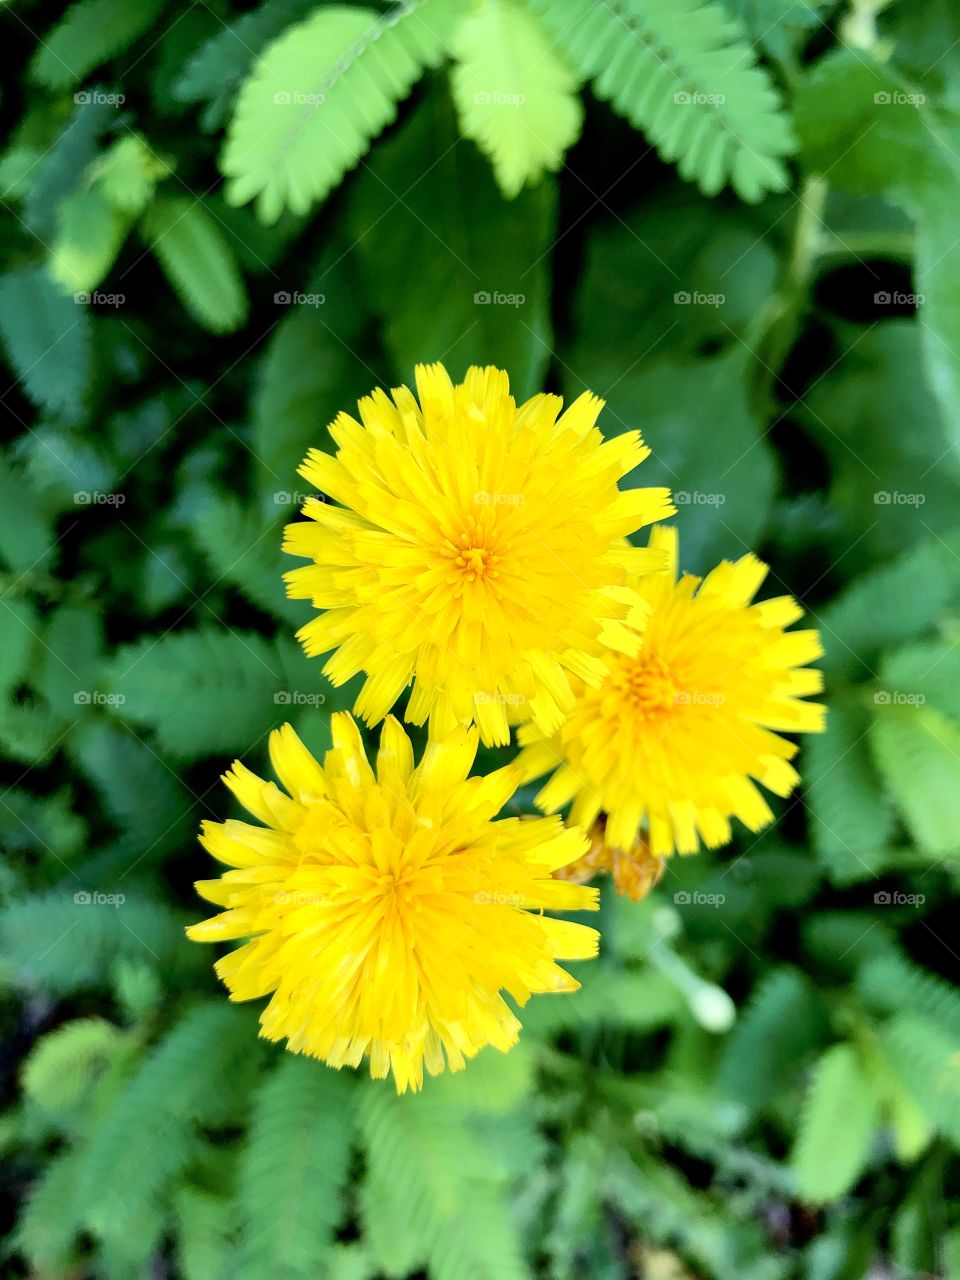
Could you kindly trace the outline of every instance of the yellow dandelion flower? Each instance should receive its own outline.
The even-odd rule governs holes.
[[[196,941],[250,939],[217,962],[216,970],[236,1001],[271,996],[261,1018],[261,1035],[336,1066],[356,1066],[369,1054],[371,1074],[382,1078],[392,1070],[398,1090],[421,1087],[424,1070],[459,1069],[486,1044],[507,1051],[516,1041],[520,1025],[502,992],[522,1005],[534,992],[567,992],[579,985],[556,960],[588,958],[597,952],[598,933],[583,924],[545,917],[541,911],[595,909],[596,891],[554,880],[551,873],[584,853],[586,836],[555,818],[493,820],[518,785],[516,765],[468,780],[478,744],[477,729],[462,729],[429,744],[416,768],[410,741],[395,717],[384,721],[375,772],[368,763],[359,730],[347,713],[332,716],[333,747],[318,764],[288,724],[270,736],[271,762],[287,793],[235,762],[223,780],[261,826],[236,820],[204,824],[201,844],[229,868],[219,879],[197,882],[199,893],[226,910],[187,931]]]
[[[536,801],[545,812],[556,811],[572,801],[571,820],[589,829],[601,813],[606,814],[605,841],[614,850],[632,850],[645,833],[652,857],[695,852],[702,843],[713,848],[731,839],[730,819],[734,816],[755,832],[773,819],[757,783],[782,796],[794,788],[799,777],[789,762],[798,748],[776,732],[814,732],[823,729],[824,708],[803,700],[823,688],[821,672],[804,666],[822,653],[816,630],[787,631],[803,612],[789,596],[751,604],[768,568],[752,555],[718,565],[703,581],[688,574],[677,580],[677,537],[674,528],[659,527],[651,533],[651,545],[667,552],[669,567],[632,582],[649,607],[639,651],[633,656],[614,654],[606,658],[607,677],[598,688],[580,687],[575,709],[560,730],[548,736],[531,724],[520,728],[520,763],[526,780],[554,771]]]
[[[470,368],[463,383],[455,386],[441,364],[416,368],[417,397],[407,388],[374,392],[359,402],[360,422],[342,412],[329,428],[337,449],[336,456],[312,449],[299,472],[332,503],[309,498],[302,509],[308,520],[288,525],[284,550],[312,562],[285,575],[290,596],[310,600],[321,612],[298,633],[309,656],[329,653],[323,673],[337,686],[361,672],[367,677],[354,709],[370,725],[380,722],[406,688],[413,685],[405,718],[442,736],[458,724],[477,723],[485,743],[507,744],[510,724],[532,719],[551,733],[574,704],[571,676],[596,684],[605,674],[601,655],[608,647],[636,652],[637,631],[624,625],[634,598],[625,589],[625,535],[673,513],[667,488],[618,489],[618,481],[650,454],[635,430],[605,442],[595,424],[603,402],[586,392],[561,413],[561,398],[539,394],[518,407],[502,370]]]

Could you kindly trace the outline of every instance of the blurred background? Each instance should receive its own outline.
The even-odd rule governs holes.
[[[5,260],[0,285],[5,440],[0,457],[0,978],[4,1275],[55,1278],[554,1280],[911,1280],[960,1277],[960,950],[953,897],[960,867],[960,227],[960,12],[945,0],[601,0],[433,0],[364,9],[298,0],[81,0],[73,6],[12,0],[2,6],[6,146],[0,159]],[[440,359],[458,379],[471,361],[505,366],[518,393],[596,391],[607,434],[640,427],[654,454],[632,479],[674,488],[687,571],[754,550],[772,565],[767,591],[798,595],[824,636],[830,730],[802,747],[803,785],[768,831],[709,855],[676,860],[644,903],[603,895],[601,958],[575,967],[582,993],[530,1002],[520,1045],[398,1099],[389,1085],[291,1056],[257,1039],[257,1008],[229,1005],[212,974],[212,950],[186,942],[183,925],[206,914],[191,885],[212,870],[194,838],[200,819],[235,813],[218,777],[235,755],[264,772],[266,734],[289,718],[317,753],[354,690],[331,688],[293,639],[307,612],[282,594],[281,528],[305,497],[295,469],[308,447],[330,448],[325,424],[375,386],[411,382],[414,362]]]

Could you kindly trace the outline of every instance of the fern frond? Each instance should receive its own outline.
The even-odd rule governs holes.
[[[226,1280],[235,1275],[235,1257],[232,1235],[234,1225],[231,1204],[225,1199],[186,1183],[175,1190],[172,1201],[175,1229],[176,1260],[182,1280]]]
[[[306,622],[310,612],[300,602],[287,599],[282,575],[289,566],[280,550],[281,533],[248,504],[229,496],[214,496],[197,515],[191,529],[197,544],[206,557],[214,577],[219,582],[230,582],[256,605],[289,626],[296,627]],[[292,517],[298,506],[277,501],[273,515]],[[284,500],[290,495],[281,490],[275,497]]]
[[[937,1024],[955,1036],[960,1037],[960,991],[952,984],[914,965],[901,954],[891,953],[871,960],[859,971],[857,984],[865,998],[878,1008],[892,1012],[902,1009],[907,1009]]]
[[[960,574],[957,563],[960,535],[953,533],[922,543],[899,557],[860,576],[820,612],[819,621],[825,649],[824,663],[855,678],[866,678],[872,674],[870,663],[873,655],[884,648],[918,638],[933,627],[960,595]],[[898,607],[890,608],[890,602],[896,600]]]
[[[90,71],[121,53],[153,25],[167,0],[77,0],[54,29],[45,35],[29,68],[28,75],[33,82],[55,90],[68,88],[86,77]]]
[[[791,1161],[799,1194],[806,1202],[819,1204],[840,1198],[852,1189],[866,1166],[879,1112],[879,1099],[874,1082],[853,1046],[839,1043],[828,1049],[818,1061],[806,1104],[803,1110]]]
[[[545,172],[560,169],[565,152],[579,137],[583,115],[576,77],[555,50],[536,15],[511,0],[486,0],[463,19],[453,36],[451,48],[455,60],[450,78],[462,134],[474,140],[490,159],[501,188],[506,196],[513,197],[528,183],[533,183]]]
[[[793,150],[793,140],[779,97],[739,26],[716,4],[702,0],[611,0],[601,5],[585,6],[574,0],[532,0],[574,68],[593,81],[594,92],[647,134],[665,160],[676,161],[682,178],[696,181],[705,194],[715,195],[728,181],[744,200],[756,201],[767,191],[782,191],[788,183],[783,158]]]
[[[316,1060],[285,1054],[254,1097],[250,1129],[241,1160],[236,1211],[241,1230],[239,1255],[233,1275],[244,1280],[270,1276],[307,1280],[322,1273],[326,1253],[344,1213],[343,1192],[350,1161],[353,1131],[351,1076],[335,1072]]]
[[[960,1146],[960,1036],[951,1028],[939,1025],[924,1017],[908,1013],[896,1017],[884,1027],[881,1033],[881,1044],[899,1077],[911,1093],[930,1122],[956,1146]]]
[[[910,645],[884,656],[876,682],[882,687],[875,698],[914,697],[919,703],[960,722],[960,643],[937,640]]]
[[[149,636],[116,652],[106,675],[111,691],[123,695],[125,700],[116,710],[125,719],[154,728],[163,750],[187,759],[227,751],[247,751],[278,719],[281,712],[275,696],[288,689],[284,669],[275,648],[259,634],[236,631],[228,633],[212,628],[166,635],[156,640]]]
[[[24,1064],[22,1079],[25,1094],[51,1113],[67,1111],[78,1104],[94,1083],[98,1074],[112,1062],[127,1040],[123,1032],[104,1018],[91,1017],[73,1020],[41,1037],[34,1046]]]
[[[926,708],[882,707],[870,730],[870,744],[877,764],[911,834],[919,847],[932,855],[960,850],[960,726],[934,710]]]
[[[67,1211],[105,1240],[120,1238],[127,1228],[127,1219],[143,1206],[151,1206],[165,1193],[194,1151],[194,1122],[222,1117],[224,1080],[237,1056],[247,1053],[256,1040],[250,1019],[228,1003],[217,1001],[194,1006],[144,1059],[137,1072],[87,1134],[81,1166],[80,1187]],[[151,1134],[149,1143],[130,1141],[136,1133]]]
[[[246,319],[248,304],[243,282],[232,249],[217,222],[197,201],[185,196],[167,196],[156,201],[147,212],[142,224],[143,235],[184,305],[200,323],[214,333],[230,332],[242,326]]]
[[[431,1100],[427,1095],[401,1098],[375,1084],[364,1087],[358,1110],[369,1167],[363,1194],[364,1219],[378,1263],[390,1276],[401,1276],[425,1262],[432,1280],[528,1280],[517,1224],[512,1221],[504,1170],[493,1143],[486,1141],[481,1127],[471,1128],[463,1111]]]
[[[115,961],[124,956],[151,956],[166,973],[168,983],[178,981],[186,973],[195,973],[201,965],[195,950],[182,935],[185,921],[157,903],[130,893],[122,905],[83,900],[91,896],[87,888],[65,888],[8,903],[0,912],[0,955],[23,983],[40,984],[59,994],[72,992],[99,983]],[[79,882],[71,877],[72,886]]]
[[[268,0],[261,7],[243,14],[221,29],[190,58],[174,86],[174,95],[180,101],[189,103],[208,102],[201,116],[201,124],[206,132],[218,129],[226,118],[240,84],[263,49],[289,26],[303,18],[315,5],[315,0]]]
[[[74,422],[82,417],[92,369],[92,337],[89,310],[61,292],[41,268],[32,268],[0,279],[0,332],[8,358],[26,393],[35,404]]]
[[[415,0],[382,16],[369,9],[340,6],[325,7],[285,33],[266,49],[240,93],[221,161],[222,172],[228,179],[227,200],[241,205],[256,197],[259,216],[266,222],[275,222],[285,208],[300,214],[325,197],[347,171],[354,166],[383,127],[395,118],[397,105],[425,69],[438,64],[457,10],[456,0]]]
[[[895,821],[890,801],[868,751],[867,736],[870,722],[868,714],[860,707],[836,701],[831,706],[825,733],[810,736],[804,745],[811,837],[814,849],[833,883],[844,884],[871,878],[875,874],[885,850],[894,837]]]
[[[818,1043],[823,1030],[823,1020],[815,995],[800,972],[790,969],[777,969],[767,974],[752,993],[746,1008],[736,1023],[725,1048],[718,1070],[718,1089],[725,1095],[752,1109],[760,1109],[790,1086],[803,1068],[805,1058]]]

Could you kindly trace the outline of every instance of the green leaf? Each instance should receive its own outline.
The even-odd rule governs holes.
[[[396,103],[406,96],[425,68],[438,64],[456,11],[454,0],[417,0],[384,16],[364,7],[326,6],[269,45],[241,90],[221,160],[229,203],[243,204],[256,197],[260,218],[273,223],[285,208],[302,214],[326,195],[367,150],[374,137],[396,116]]]
[[[500,186],[506,196],[513,197],[527,184],[535,182],[544,172],[560,169],[564,154],[579,136],[583,115],[577,91],[578,80],[558,54],[536,16],[511,0],[485,0],[465,17],[457,29],[450,46],[455,60],[451,75],[452,92],[464,136],[473,139],[491,160]]]
[[[161,750],[187,759],[233,751],[247,753],[285,716],[283,698],[290,695],[288,676],[276,647],[255,633],[209,627],[145,639],[116,651],[106,678],[112,693],[124,697],[116,712],[125,719],[154,728]],[[317,665],[316,688],[327,688]]]
[[[120,883],[95,898],[93,886],[87,887],[79,872],[59,889],[10,903],[0,913],[0,954],[24,983],[37,984],[57,993],[68,993],[99,984],[114,961],[123,956],[152,958],[165,971],[168,983],[196,970],[200,964],[199,949],[188,943],[183,935],[184,921],[131,885]]]
[[[315,4],[315,0],[268,0],[260,8],[241,15],[227,25],[222,27],[193,54],[174,85],[174,95],[184,103],[208,102],[200,121],[207,132],[220,127],[227,117],[241,83],[266,46],[292,23],[300,20]]]
[[[818,1043],[823,1027],[822,1015],[810,986],[799,971],[789,969],[773,969],[765,975],[731,1033],[718,1069],[718,1088],[722,1094],[754,1110],[762,1109],[794,1084],[803,1067],[804,1059]]]
[[[955,1147],[960,1145],[960,1039],[955,1030],[910,1012],[903,1012],[891,1020],[881,1031],[882,1047],[900,1077],[936,1129],[947,1136]]]
[[[12,465],[7,455],[0,453],[0,565],[6,564],[18,576],[27,577],[33,570],[39,573],[50,572],[55,558],[55,533],[52,522],[40,495],[20,467]],[[0,326],[3,321],[2,283],[0,285]]]
[[[878,1116],[879,1101],[872,1078],[867,1073],[855,1049],[849,1044],[838,1044],[826,1051],[818,1062],[791,1158],[799,1194],[807,1202],[821,1204],[842,1197],[853,1188],[866,1166]]]
[[[932,854],[956,853],[960,847],[960,726],[933,709],[884,706],[880,708],[870,732],[870,743],[876,762],[912,836],[921,849]]]
[[[829,457],[831,473],[829,502],[840,523],[832,544],[847,574],[904,551],[934,533],[944,533],[957,523],[956,495],[960,477],[960,462],[949,448],[950,436],[942,410],[926,383],[921,346],[924,325],[909,320],[892,320],[854,334],[830,373],[804,399],[803,420]],[[908,417],[911,430],[902,429]]]
[[[120,212],[133,216],[139,216],[151,200],[158,180],[169,174],[171,166],[157,155],[140,135],[129,133],[116,141],[92,167],[92,175],[104,199]]]
[[[87,293],[96,288],[110,269],[126,237],[132,220],[114,207],[95,186],[71,195],[60,206],[58,236],[51,250],[50,275],[69,293]]]
[[[574,0],[533,0],[533,4],[573,66],[585,77],[593,80],[594,93],[648,135],[666,161],[676,161],[682,178],[696,181],[706,195],[716,194],[728,181],[745,201],[759,200],[765,192],[785,190],[788,175],[782,159],[794,149],[789,125],[767,71],[759,65],[741,27],[717,4],[696,0],[618,0],[585,9]]]
[[[810,812],[810,829],[813,846],[830,879],[838,885],[872,878],[881,866],[884,852],[894,838],[895,822],[892,807],[868,751],[867,741],[870,719],[866,711],[855,704],[832,700],[825,733],[809,736],[804,745],[804,769]]]
[[[197,515],[192,530],[198,545],[206,556],[216,582],[230,582],[250,600],[289,626],[297,627],[308,621],[309,613],[302,602],[288,600],[282,574],[291,567],[291,563],[281,552],[282,526],[259,517],[257,510],[225,494],[211,500]],[[275,512],[292,518],[298,508],[288,501],[293,495],[286,490],[275,494]]]
[[[84,79],[90,71],[121,53],[156,22],[167,0],[77,0],[56,27],[45,35],[29,68],[28,75],[32,81],[50,89],[65,89]]]
[[[685,361],[668,359],[647,362],[643,368],[627,373],[608,389],[601,384],[589,389],[609,397],[598,424],[609,438],[642,425],[643,436],[654,453],[623,481],[624,486],[666,485],[672,488],[674,500],[680,511],[680,552],[682,569],[702,573],[713,566],[719,556],[738,557],[756,545],[762,536],[776,483],[773,454],[748,404],[746,382],[747,360],[741,348],[721,357]],[[565,385],[569,398],[579,394],[585,385],[572,377]],[[722,432],[711,429],[718,418],[725,424]]]
[[[357,249],[366,291],[384,323],[384,338],[400,380],[410,382],[414,364],[442,359],[458,380],[470,364],[496,365],[509,371],[514,394],[522,398],[540,391],[550,351],[548,256],[554,236],[556,192],[548,179],[509,202],[502,197],[485,161],[471,148],[457,147],[453,114],[444,94],[430,94],[393,138],[380,145],[352,187],[347,219]]]
[[[39,406],[71,420],[77,420],[83,416],[92,370],[92,327],[88,311],[60,291],[39,267],[4,276],[0,282],[0,331],[7,357],[30,399]]]
[[[98,1017],[74,1019],[41,1037],[35,1044],[24,1064],[22,1076],[24,1093],[46,1110],[52,1112],[68,1111],[75,1107],[89,1091],[98,1075],[112,1062],[126,1042],[125,1034],[110,1022]]]
[[[242,326],[246,320],[248,305],[243,283],[232,249],[213,216],[197,201],[182,196],[167,197],[157,200],[147,212],[142,225],[144,237],[185,306],[200,324],[215,333],[230,332]]]
[[[240,1163],[237,1214],[242,1226],[240,1249],[234,1275],[254,1280],[266,1275],[307,1280],[323,1273],[325,1258],[344,1213],[344,1191],[350,1164],[353,1133],[351,1077],[337,1073],[314,1059],[284,1053],[276,1069],[268,1076],[254,1097],[250,1130]]]

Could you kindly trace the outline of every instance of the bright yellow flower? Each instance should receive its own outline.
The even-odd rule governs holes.
[[[320,766],[289,725],[271,734],[269,755],[287,794],[236,762],[223,780],[263,827],[235,820],[204,824],[201,844],[230,869],[217,880],[197,882],[198,892],[227,910],[187,930],[194,941],[250,938],[215,965],[235,1001],[272,996],[261,1018],[261,1035],[336,1066],[357,1065],[369,1054],[372,1075],[383,1078],[392,1070],[399,1091],[420,1087],[424,1071],[457,1070],[488,1043],[505,1051],[515,1043],[521,1026],[501,992],[522,1005],[533,992],[570,992],[580,985],[555,962],[595,955],[599,936],[592,927],[543,916],[542,910],[595,909],[596,891],[552,879],[552,872],[580,856],[588,844],[585,835],[554,818],[493,820],[518,785],[517,765],[467,780],[479,742],[476,729],[458,729],[445,740],[431,742],[415,768],[411,743],[396,719],[387,717],[373,773],[354,719],[340,712],[332,717],[333,745]]]
[[[677,531],[660,526],[651,533],[651,545],[668,553],[669,568],[633,581],[650,608],[637,656],[609,655],[607,677],[598,689],[580,687],[576,709],[558,732],[547,736],[531,725],[520,728],[521,764],[526,780],[556,770],[536,800],[544,811],[554,811],[572,802],[571,821],[589,828],[601,812],[606,814],[605,842],[614,850],[631,850],[645,831],[652,857],[695,852],[701,843],[713,848],[731,839],[730,817],[736,817],[754,832],[773,819],[756,781],[781,796],[790,793],[799,777],[789,762],[798,748],[774,731],[807,732],[823,729],[824,708],[802,700],[822,688],[821,672],[804,666],[822,653],[816,630],[786,631],[803,613],[790,596],[751,603],[768,570],[754,555],[718,565],[703,581],[688,574],[677,580]]]
[[[308,498],[302,511],[310,520],[288,526],[284,550],[313,562],[286,574],[290,596],[311,600],[322,612],[298,633],[309,656],[330,652],[323,672],[338,686],[361,671],[368,676],[354,710],[369,724],[377,724],[412,683],[406,719],[442,736],[458,724],[478,723],[485,743],[508,743],[510,724],[532,719],[547,733],[557,729],[574,702],[570,676],[595,684],[605,675],[602,655],[608,647],[636,652],[637,632],[623,625],[636,598],[623,589],[627,563],[660,562],[623,544],[626,534],[673,513],[666,488],[618,489],[618,481],[649,455],[637,431],[605,441],[594,425],[603,402],[586,392],[561,414],[561,398],[539,394],[517,408],[504,371],[472,368],[456,387],[441,364],[416,368],[417,399],[408,388],[375,392],[359,402],[360,423],[342,412],[329,429],[338,449],[335,456],[313,449],[300,470],[304,478],[339,506]]]

